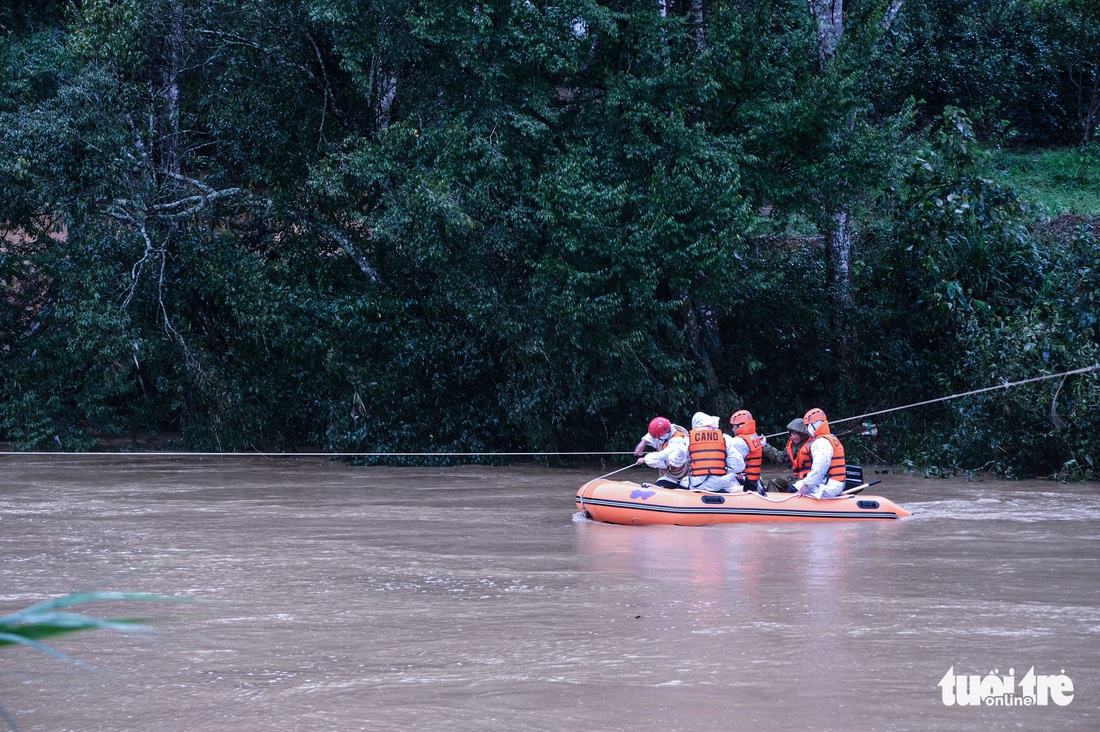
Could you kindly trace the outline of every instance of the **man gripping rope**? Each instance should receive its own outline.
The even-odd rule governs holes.
[[[684,488],[689,471],[689,453],[688,432],[682,427],[673,424],[665,417],[656,417],[650,422],[647,433],[635,447],[634,454],[638,456],[637,465],[645,464],[659,471],[659,477],[655,483],[660,487],[672,489]],[[642,455],[646,447],[651,447],[656,451]]]

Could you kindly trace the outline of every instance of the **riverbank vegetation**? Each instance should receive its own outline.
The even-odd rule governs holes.
[[[441,3],[412,0],[80,0],[27,4],[0,0],[0,223],[0,437],[19,449],[88,449],[103,435],[179,434],[186,447],[217,450],[289,449],[310,444],[337,451],[629,451],[651,416],[750,409],[768,433],[815,405],[841,418],[1100,363],[1100,207],[1096,204],[1100,9],[1086,0],[849,1],[841,14],[827,0]],[[1100,473],[1100,377],[1094,371],[883,416],[877,440],[852,440],[855,456],[946,471],[991,469],[1005,475],[1095,479]]]

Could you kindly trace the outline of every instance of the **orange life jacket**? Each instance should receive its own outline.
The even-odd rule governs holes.
[[[810,471],[812,464],[812,457],[809,447],[811,440],[807,439],[802,441],[796,450],[792,439],[788,439],[786,447],[786,452],[789,458],[794,478],[797,480],[804,478]]]
[[[817,439],[826,439],[833,445],[833,454],[827,475],[827,479],[836,481],[842,484],[846,481],[846,465],[844,449],[839,440],[831,434],[825,434],[808,441],[811,443]]]
[[[690,475],[695,476],[719,476],[727,474],[725,440],[721,429],[695,428],[689,434]]]
[[[745,459],[745,474],[746,482],[750,484],[757,482],[760,478],[762,461],[763,445],[763,440],[757,435],[753,434],[737,435],[745,441],[749,448],[749,452]]]

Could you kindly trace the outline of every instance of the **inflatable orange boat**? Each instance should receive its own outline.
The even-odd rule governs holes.
[[[888,499],[872,495],[852,494],[830,499],[817,499],[782,493],[770,494],[766,497],[748,492],[722,494],[698,491],[665,489],[654,485],[602,479],[597,479],[584,484],[576,493],[576,507],[587,518],[601,522],[626,525],[685,525],[692,526],[725,523],[792,521],[867,520],[890,520],[911,516],[909,511]]]

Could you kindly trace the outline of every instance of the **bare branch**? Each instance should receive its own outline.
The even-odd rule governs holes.
[[[389,290],[389,286],[365,256],[351,240],[333,227],[321,227],[323,232],[339,244],[357,264],[362,272],[373,282],[384,290]]]
[[[368,259],[359,249],[350,238],[334,226],[322,223],[297,212],[289,212],[291,216],[305,225],[318,231],[328,238],[337,243],[352,259],[369,279],[385,292],[391,289],[389,285],[377,270],[373,267]]]
[[[237,45],[253,49],[259,52],[269,59],[280,65],[295,69],[304,73],[315,82],[319,80],[311,69],[303,65],[289,61],[274,49],[265,47],[239,35],[207,29],[200,29],[199,33],[216,37],[230,45]]]
[[[153,205],[150,210],[156,213],[158,218],[169,220],[183,218],[194,214],[219,199],[237,196],[248,196],[247,192],[239,188],[231,188],[212,192],[205,195],[188,197],[168,203]],[[182,211],[172,212],[183,207]]]
[[[154,245],[143,222],[135,222],[138,230],[147,246],[141,259],[133,265],[131,272],[131,284],[128,292],[121,307],[122,311],[126,309],[131,301],[136,291],[140,278],[141,272],[145,264],[153,259],[159,254],[163,263],[164,254],[163,250],[158,250]],[[161,303],[163,309],[163,299]]]
[[[881,24],[882,29],[887,31],[896,19],[904,3],[904,0],[891,0],[884,14]]]
[[[180,182],[186,183],[208,194],[214,193],[215,189],[197,180],[184,175],[178,172],[168,171],[162,171],[171,178]]]
[[[337,105],[335,96],[320,47],[317,43],[312,34],[308,33],[306,35],[313,48],[322,77],[325,97],[326,107],[331,106],[333,111],[336,116],[343,124],[347,125],[347,120],[341,109]],[[317,78],[311,74],[315,80]]]

